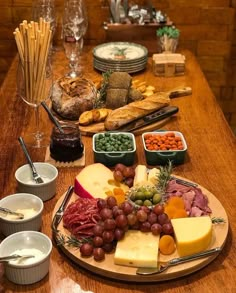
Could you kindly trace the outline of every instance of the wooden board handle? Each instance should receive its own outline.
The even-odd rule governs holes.
[[[184,88],[177,89],[170,92],[169,96],[171,99],[174,98],[183,96],[190,95],[192,94],[192,90],[191,87],[182,87]]]

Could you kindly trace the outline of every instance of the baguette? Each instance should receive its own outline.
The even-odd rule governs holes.
[[[105,128],[108,130],[114,130],[118,129],[122,126],[127,124],[132,121],[145,116],[148,114],[153,112],[163,107],[168,105],[170,102],[169,93],[160,92],[149,96],[146,98],[140,101],[136,101],[114,110],[110,112],[105,121]]]

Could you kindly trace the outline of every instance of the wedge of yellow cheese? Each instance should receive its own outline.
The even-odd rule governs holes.
[[[159,236],[155,236],[151,233],[146,233],[139,231],[133,230],[129,230],[125,233],[125,237],[117,243],[114,259],[115,264],[127,266],[138,267],[157,267],[158,257],[159,240]]]
[[[184,256],[189,255],[203,251],[207,249],[211,242],[212,236],[212,222],[209,216],[203,216],[201,217],[194,217],[182,218],[172,219],[171,222],[173,226],[176,242],[178,252],[179,256]]]

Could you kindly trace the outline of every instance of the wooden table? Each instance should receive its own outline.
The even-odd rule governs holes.
[[[194,181],[205,187],[219,199],[228,214],[230,229],[224,249],[216,259],[206,267],[191,275],[170,281],[153,284],[140,284],[120,282],[98,276],[75,265],[54,246],[51,258],[49,275],[36,284],[28,286],[17,286],[2,277],[2,285],[7,292],[78,292],[78,284],[85,290],[90,290],[96,293],[145,292],[236,292],[235,274],[236,270],[236,242],[235,238],[236,230],[236,158],[235,154],[236,146],[236,140],[223,115],[194,56],[186,50],[186,73],[183,77],[167,78],[156,78],[151,71],[151,63],[149,63],[146,71],[135,76],[154,85],[160,90],[169,90],[179,86],[191,86],[193,95],[174,99],[170,102],[180,108],[177,118],[169,121],[163,128],[169,130],[181,131],[185,136],[188,146],[187,157],[185,163],[175,168],[174,173]],[[20,165],[25,164],[25,158],[16,137],[23,136],[32,128],[33,119],[32,110],[16,96],[16,84],[15,80],[17,63],[15,59],[10,69],[1,88],[0,103],[0,121],[1,129],[0,154],[0,191],[1,197],[12,194],[16,191],[16,182],[14,176],[14,172]],[[60,168],[59,173],[56,196],[45,204],[43,219],[42,232],[51,237],[51,231],[50,227],[52,212],[57,201],[66,190],[80,170],[79,168]],[[83,59],[84,72],[86,77],[96,80],[100,78],[100,74],[94,71],[92,65],[92,51],[86,47]],[[61,76],[67,69],[67,62],[62,51],[58,50],[53,57],[53,69],[56,76]],[[86,150],[86,165],[93,163],[93,157],[90,137],[83,137]],[[137,154],[136,163],[146,164],[141,144],[141,137],[136,136]],[[42,111],[42,126],[45,132],[50,135],[52,125],[44,111]],[[30,149],[34,161],[44,160],[45,149]]]

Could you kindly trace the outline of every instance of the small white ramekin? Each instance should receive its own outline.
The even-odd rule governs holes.
[[[58,175],[58,171],[56,167],[48,163],[42,162],[37,162],[35,163],[34,164],[36,169],[39,174],[45,181],[44,183],[40,183],[38,184],[33,180],[32,173],[30,166],[27,164],[22,166],[16,170],[15,175],[18,185],[18,192],[24,192],[33,194],[39,197],[44,201],[46,201],[50,199],[55,195],[56,191],[56,180]]]
[[[22,210],[23,209],[34,209],[35,213],[31,216],[27,218],[23,219],[11,219],[7,217],[1,213],[0,218],[0,231],[6,236],[10,235],[17,232],[22,231],[31,230],[36,231],[40,230],[42,222],[42,214],[44,206],[43,201],[38,197],[32,194],[24,193],[18,193],[7,196],[0,200],[0,206],[4,208],[10,209],[11,211],[15,211],[18,209]]]
[[[48,274],[49,270],[50,256],[52,249],[52,243],[49,237],[42,233],[34,231],[21,231],[13,234],[4,239],[0,244],[0,257],[7,256],[13,254],[16,250],[27,249],[37,249],[41,251],[44,255],[42,259],[34,261],[29,264],[17,264],[10,262],[6,263],[5,268],[5,273],[8,280],[14,283],[23,285],[36,283],[42,279]]]

